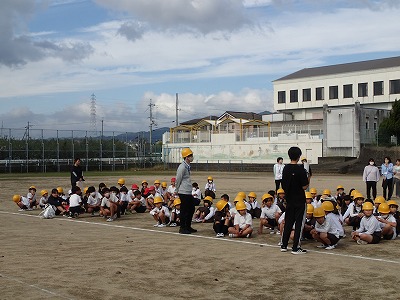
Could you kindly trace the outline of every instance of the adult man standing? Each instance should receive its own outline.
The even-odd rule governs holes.
[[[176,179],[176,190],[178,194],[181,201],[180,217],[181,223],[179,233],[184,234],[190,234],[198,231],[191,227],[191,221],[195,210],[195,206],[194,199],[192,195],[192,184],[190,176],[190,164],[193,160],[193,151],[189,148],[183,148],[182,153],[183,162],[179,166],[177,170]]]
[[[75,186],[79,186],[82,190],[82,181],[84,181],[83,176],[83,172],[80,166],[81,161],[80,158],[76,158],[72,167],[71,168],[71,188]]]
[[[282,157],[278,157],[277,159],[277,163],[274,165],[273,169],[275,181],[275,185],[276,187],[275,192],[279,189],[281,184],[282,178],[282,173],[285,166],[283,163],[283,159]]]
[[[282,238],[281,252],[286,252],[291,231],[295,223],[295,228],[294,239],[291,254],[303,254],[307,252],[300,247],[300,241],[302,229],[304,225],[306,208],[306,199],[304,191],[308,186],[309,184],[306,171],[302,165],[298,165],[299,160],[302,153],[300,148],[296,147],[292,147],[287,151],[291,162],[285,166],[282,176],[282,186],[285,192],[287,204],[285,214],[285,221],[284,230]]]

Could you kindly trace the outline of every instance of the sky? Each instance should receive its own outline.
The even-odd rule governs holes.
[[[94,126],[91,116],[91,95],[96,97],[96,129],[108,131],[134,132],[148,130],[150,123],[150,100],[155,128],[176,126],[176,92],[179,96],[179,122],[211,115],[221,116],[225,111],[247,111],[251,112],[274,111],[272,81],[296,71],[305,68],[396,56],[400,55],[400,40],[398,32],[400,25],[400,1],[392,0],[121,0],[0,0],[0,119],[2,128],[24,128],[29,123],[32,129],[93,130]]]

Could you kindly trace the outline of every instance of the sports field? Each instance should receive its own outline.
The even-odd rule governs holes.
[[[67,190],[69,186],[68,174],[62,177],[31,177],[27,174],[12,178],[2,177],[0,183],[0,240],[0,299],[259,299],[400,299],[398,288],[400,281],[400,239],[393,241],[384,241],[376,245],[358,245],[349,238],[350,228],[346,227],[347,237],[341,240],[335,250],[318,250],[316,242],[306,241],[302,246],[310,252],[304,255],[293,255],[289,252],[281,253],[278,246],[279,236],[269,234],[267,229],[263,235],[256,235],[249,239],[216,238],[211,224],[193,224],[199,233],[190,235],[178,235],[178,228],[153,228],[154,221],[148,213],[127,215],[108,224],[103,218],[84,215],[75,220],[59,216],[48,221],[37,217],[40,211],[18,212],[18,208],[11,200],[13,194],[18,193],[25,195],[30,185],[35,185],[38,190],[62,186]],[[213,175],[217,188],[217,196],[227,192],[233,199],[237,191],[254,192],[260,196],[274,187],[272,172],[260,173],[207,173],[193,172],[192,178],[203,189],[208,175]],[[365,188],[360,176],[344,175],[317,175],[313,176],[311,186],[320,191],[325,188],[335,189],[338,184],[342,184],[347,192],[352,186],[365,193]],[[160,175],[150,174],[140,176],[124,175],[127,185],[146,179],[151,183],[156,179],[168,182],[173,173]],[[96,185],[103,180],[108,186],[115,185],[120,176],[94,177],[87,176],[86,185]],[[258,220],[254,220],[255,233],[258,226]]]

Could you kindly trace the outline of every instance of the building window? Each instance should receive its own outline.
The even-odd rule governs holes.
[[[384,91],[384,82],[382,81],[378,81],[373,83],[374,95],[375,96],[379,95],[383,95]]]
[[[347,84],[349,85],[343,85],[343,98],[351,98],[353,97],[352,84]]]
[[[375,122],[374,121],[373,126],[374,131],[377,131],[377,122]]]
[[[309,88],[307,89],[303,89],[303,102],[310,101],[311,101],[311,89]]]
[[[296,102],[298,102],[298,90],[290,90],[290,101],[291,103]]]
[[[367,120],[365,124],[366,124],[366,130],[369,130],[369,120]]]
[[[390,80],[390,84],[389,88],[390,90],[390,94],[400,94],[400,79],[396,80]]]
[[[320,87],[316,88],[316,100],[324,100],[324,89],[323,87]]]
[[[358,97],[367,97],[368,95],[368,83],[359,83],[358,86]]]
[[[278,91],[278,103],[286,103],[286,92],[284,91]]]
[[[338,86],[330,86],[329,89],[329,99],[338,99]]]

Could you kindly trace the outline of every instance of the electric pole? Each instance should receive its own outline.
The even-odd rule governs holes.
[[[155,105],[156,104],[153,104],[151,99],[150,98],[149,109],[149,114],[150,112],[149,120],[150,118],[149,134],[150,142],[149,140],[150,146],[149,148],[150,152],[150,156],[152,152],[152,137],[153,125],[156,125],[154,120],[153,117],[153,112],[152,110]]]
[[[176,93],[176,115],[175,126],[179,126],[179,121],[178,117],[179,105],[178,93]]]
[[[96,116],[96,97],[94,93],[91,96],[90,114],[90,121],[91,129],[95,132],[97,131]]]

